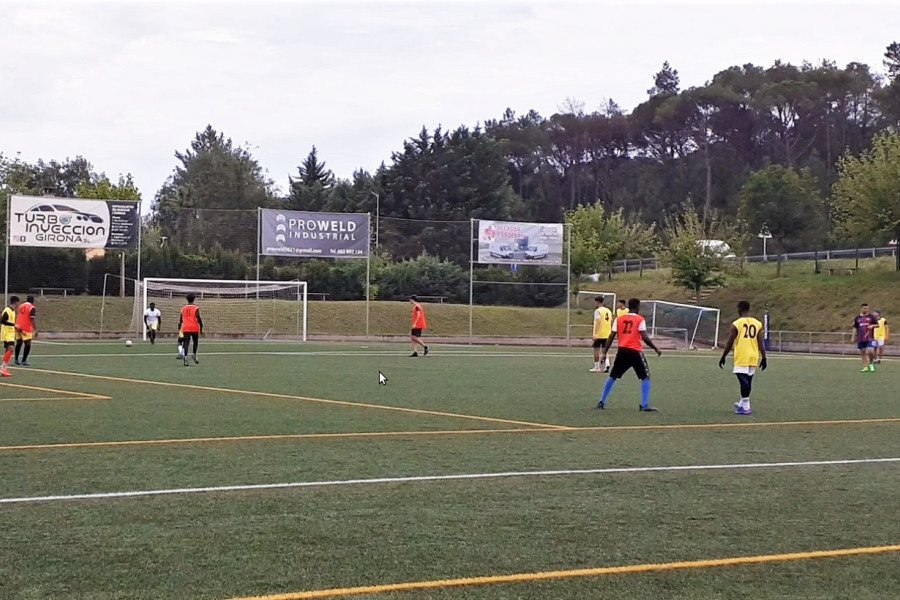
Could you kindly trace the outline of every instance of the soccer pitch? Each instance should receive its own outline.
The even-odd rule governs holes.
[[[417,599],[753,598],[888,599],[900,590],[900,519],[896,519],[900,484],[900,364],[888,361],[875,374],[861,374],[854,359],[775,355],[755,382],[752,417],[732,415],[738,387],[733,375],[717,368],[717,352],[649,356],[656,413],[639,413],[640,386],[631,373],[617,386],[605,412],[595,408],[606,375],[590,373],[591,350],[434,347],[430,356],[409,360],[407,346],[234,343],[201,343],[200,365],[185,368],[175,357],[175,344],[36,343],[30,368],[19,368],[0,385],[0,595],[5,599],[151,599],[194,600],[338,598]]]

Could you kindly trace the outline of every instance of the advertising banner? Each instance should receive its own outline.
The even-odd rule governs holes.
[[[109,200],[92,200],[46,197],[12,196],[10,202],[10,229],[9,246],[100,249],[132,249],[138,246],[140,219],[140,203]]]
[[[295,257],[344,258],[366,258],[369,252],[368,214],[358,213],[324,213],[261,209],[260,251],[261,255]]]
[[[563,261],[563,224],[505,222],[501,221],[482,221],[478,221],[478,250],[476,262],[484,264],[524,264],[561,265]]]

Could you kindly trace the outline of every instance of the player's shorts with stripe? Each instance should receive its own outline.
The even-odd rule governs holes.
[[[876,347],[876,342],[874,341],[861,341],[857,343],[858,350],[862,350]]]
[[[595,339],[593,342],[592,347],[595,348],[600,348],[600,349],[604,348],[607,341],[607,339],[603,338],[605,339]]]
[[[756,371],[756,367],[742,366],[733,366],[733,373],[737,375],[742,374],[750,376],[754,376]]]
[[[609,377],[613,379],[620,379],[632,368],[639,380],[649,379],[650,374],[648,365],[644,353],[626,348],[620,348],[618,351],[610,373]]]

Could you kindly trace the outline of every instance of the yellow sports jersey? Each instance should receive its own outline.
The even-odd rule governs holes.
[[[878,320],[878,325],[874,332],[874,336],[875,340],[886,340],[886,318],[882,317],[882,318]]]
[[[617,318],[629,313],[629,309],[617,309],[616,314],[616,318]]]
[[[734,321],[733,325],[737,330],[737,335],[734,345],[734,367],[756,367],[760,364],[759,340],[763,327],[761,322],[754,318],[750,317],[743,317]]]
[[[6,316],[6,321],[8,324],[3,324],[0,328],[0,342],[5,343],[14,343],[16,339],[15,321],[16,317],[15,310],[7,306],[2,312],[2,315]]]
[[[610,337],[612,330],[612,314],[611,310],[605,307],[599,307],[594,311],[593,332],[593,337],[597,339],[607,339]]]

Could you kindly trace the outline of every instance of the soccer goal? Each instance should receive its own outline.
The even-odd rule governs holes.
[[[687,348],[694,349],[700,346],[718,348],[718,335],[720,323],[720,310],[715,308],[683,304],[657,300],[641,300],[641,314],[645,317],[649,334],[652,338],[663,337],[673,338],[679,342],[683,342]]]
[[[162,313],[163,332],[176,333],[179,314],[188,294],[194,294],[204,323],[204,333],[216,337],[307,340],[308,309],[307,284],[301,281],[260,281],[145,278],[141,285],[141,293],[135,295],[136,301],[133,312],[133,331],[142,332],[143,340],[148,337],[143,321],[144,311],[152,301]]]

